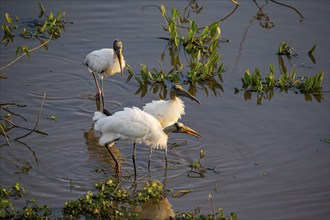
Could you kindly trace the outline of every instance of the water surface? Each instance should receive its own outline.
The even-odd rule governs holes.
[[[204,213],[211,213],[211,207],[208,194],[212,194],[216,207],[223,207],[226,213],[236,212],[240,219],[327,219],[329,215],[329,144],[321,140],[329,137],[329,92],[325,92],[322,102],[312,101],[307,102],[302,94],[276,92],[271,101],[263,100],[262,105],[257,105],[255,94],[250,101],[245,101],[242,93],[234,95],[234,88],[242,86],[240,80],[246,68],[253,70],[257,66],[264,74],[268,73],[268,65],[273,63],[278,74],[277,47],[283,41],[291,42],[300,57],[291,61],[301,75],[310,76],[320,70],[324,71],[324,91],[329,91],[329,1],[284,1],[296,8],[305,18],[301,21],[297,13],[291,9],[270,2],[258,1],[275,25],[272,29],[263,29],[255,17],[259,10],[253,1],[241,1],[241,5],[233,15],[221,23],[222,37],[231,41],[221,44],[220,53],[226,70],[223,74],[223,91],[217,96],[198,90],[197,95],[201,105],[185,100],[186,114],[182,121],[202,134],[203,138],[199,140],[182,135],[172,135],[169,143],[183,143],[188,140],[187,144],[169,150],[169,168],[167,174],[166,187],[171,190],[190,189],[194,191],[180,198],[168,198],[175,211],[189,211],[197,207]],[[82,1],[59,2],[43,1],[46,11],[66,10],[68,22],[61,38],[50,43],[48,51],[40,50],[34,52],[28,61],[25,57],[6,70],[8,79],[1,79],[1,103],[14,102],[28,107],[12,107],[13,112],[25,116],[27,122],[17,118],[14,122],[33,128],[45,92],[46,98],[38,128],[49,135],[33,134],[21,140],[27,145],[16,142],[12,138],[25,134],[25,130],[15,129],[10,133],[11,145],[1,147],[1,186],[9,186],[18,181],[26,188],[30,195],[36,197],[40,204],[47,204],[54,209],[63,207],[64,202],[78,197],[94,187],[94,182],[103,180],[113,173],[113,163],[106,150],[96,145],[98,135],[90,131],[95,104],[92,98],[96,91],[93,78],[82,62],[86,54],[93,50],[112,46],[113,39],[120,38],[124,43],[123,52],[126,60],[138,75],[141,64],[158,68],[161,54],[167,43],[157,38],[166,35],[161,26],[163,21],[158,10],[154,8],[141,9],[151,1],[114,1],[108,2]],[[106,106],[111,111],[117,111],[126,106],[142,107],[145,103],[158,98],[157,94],[148,93],[144,98],[134,94],[139,84],[133,79],[125,84],[126,77],[115,76],[105,80]],[[200,3],[204,7],[202,13],[191,15],[201,27],[224,17],[233,10],[234,6],[230,1],[209,1]],[[28,21],[39,14],[37,4],[32,1],[1,1],[1,23],[5,11]],[[132,148],[128,143],[118,142],[113,151],[121,161],[124,174],[131,174],[133,170],[131,158]],[[205,178],[188,178],[189,165],[198,158],[200,149],[206,150],[206,157],[201,163],[220,172],[207,171]],[[149,150],[144,146],[138,146],[137,153],[138,181],[143,182],[148,180],[147,162]],[[154,179],[164,181],[164,155],[162,151],[154,151],[150,175]],[[10,47],[1,46],[1,66],[11,61],[15,55],[15,48],[23,42],[17,39]],[[187,2],[153,1],[152,4],[165,4],[168,12],[173,5],[182,11]],[[316,64],[312,63],[307,54],[315,43],[317,47],[314,53]],[[19,168],[29,163],[33,168],[26,174],[19,173]],[[53,115],[57,117],[56,122],[46,118]],[[96,172],[97,168],[105,171],[100,173]]]

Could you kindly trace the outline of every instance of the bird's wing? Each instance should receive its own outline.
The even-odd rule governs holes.
[[[167,139],[167,135],[163,131],[162,126],[156,118],[149,114],[136,107],[131,108],[124,108],[124,110],[117,112],[111,116],[104,116],[104,114],[96,112],[93,118],[97,121],[94,121],[94,126],[95,130],[101,131],[102,135],[100,139],[100,145],[118,138],[124,140],[129,140],[138,143],[142,143],[142,142],[155,148],[162,148],[166,147]]]
[[[123,138],[124,139],[136,139],[140,137],[144,137],[142,136],[147,133],[149,129],[147,122],[141,116],[141,111],[143,115],[145,113],[144,112],[137,108],[124,108],[124,110],[122,111],[117,112],[113,115],[105,118],[101,118],[99,121],[101,120],[100,124],[103,124],[100,126],[100,130],[102,133],[106,133],[110,132],[120,134]]]
[[[84,64],[92,71],[96,73],[102,73],[106,71],[109,67],[111,63],[110,63],[114,58],[114,50],[112,49],[100,49],[102,50],[97,50],[92,52],[87,55],[84,61]]]

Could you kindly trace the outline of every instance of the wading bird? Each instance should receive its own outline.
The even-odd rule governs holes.
[[[119,72],[123,75],[123,70],[125,66],[125,62],[124,58],[122,54],[122,41],[116,39],[113,43],[113,48],[106,48],[98,50],[93,51],[85,57],[84,63],[88,68],[93,75],[97,89],[97,101],[101,98],[102,104],[102,109],[104,109],[104,101],[103,78],[107,77]],[[97,79],[95,74],[97,74],[101,82],[101,89],[99,83]]]
[[[111,116],[107,116],[101,112],[95,112],[93,117],[94,125],[94,130],[101,131],[101,136],[99,140],[99,144],[106,147],[116,164],[115,170],[117,175],[120,173],[120,167],[110,148],[113,142],[120,140],[126,140],[133,143],[133,160],[135,176],[136,176],[136,168],[135,164],[136,156],[136,143],[143,143],[151,147],[150,148],[149,165],[150,163],[152,149],[164,149],[165,153],[166,167],[167,165],[167,146],[168,134],[172,132],[175,133],[186,133],[200,139],[201,135],[192,129],[180,123],[175,123],[165,128],[162,127],[160,123],[156,118],[136,107],[124,108],[124,110],[116,112]]]
[[[164,128],[177,122],[181,117],[181,116],[185,114],[185,108],[184,103],[179,97],[179,96],[183,96],[188,98],[200,104],[200,103],[197,98],[184,89],[180,84],[176,84],[171,87],[170,94],[170,99],[168,100],[155,100],[151,102],[146,104],[143,108],[143,111],[147,112],[153,116],[159,121],[163,128]]]

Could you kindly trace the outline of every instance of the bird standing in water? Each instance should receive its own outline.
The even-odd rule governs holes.
[[[170,100],[155,100],[147,104],[143,107],[143,111],[148,113],[155,117],[160,123],[163,129],[177,122],[181,117],[181,116],[185,114],[185,106],[183,101],[178,96],[183,96],[188,98],[200,104],[197,98],[184,89],[180,84],[176,84],[171,87],[170,94]],[[149,159],[148,168],[150,172],[150,161]],[[150,158],[152,153],[152,149],[151,147]]]
[[[88,68],[93,75],[97,89],[97,93],[96,97],[98,101],[101,99],[102,106],[101,111],[103,111],[104,107],[104,90],[103,81],[104,77],[108,77],[120,72],[123,76],[123,70],[126,64],[122,52],[122,41],[116,39],[113,43],[113,48],[106,48],[98,50],[93,51],[85,57],[84,63]],[[101,88],[100,86],[95,74],[97,74],[101,83]]]
[[[99,144],[106,147],[116,164],[115,170],[117,175],[120,173],[120,167],[110,148],[113,142],[120,140],[126,140],[133,143],[133,160],[135,176],[136,176],[135,156],[136,154],[136,143],[143,143],[151,147],[149,149],[165,149],[165,153],[166,167],[167,165],[167,146],[168,134],[172,132],[175,133],[184,133],[200,138],[201,136],[199,133],[181,123],[175,123],[165,128],[162,127],[160,123],[156,118],[136,107],[124,108],[124,110],[116,112],[111,116],[107,116],[101,112],[95,112],[93,117],[94,125],[94,130],[102,132],[99,140]],[[149,161],[151,157],[151,150],[150,151]]]
[[[155,100],[149,103],[145,104],[145,105],[142,110],[154,116],[161,124],[163,128],[173,124],[178,121],[181,117],[181,116],[185,114],[185,107],[184,102],[178,97],[182,96],[186,97],[200,104],[200,103],[197,98],[184,89],[180,84],[176,84],[171,87],[170,94],[170,99],[168,100]]]

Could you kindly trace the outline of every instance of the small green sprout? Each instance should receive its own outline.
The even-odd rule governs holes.
[[[57,121],[57,117],[55,116],[49,116],[48,119],[50,120]]]

